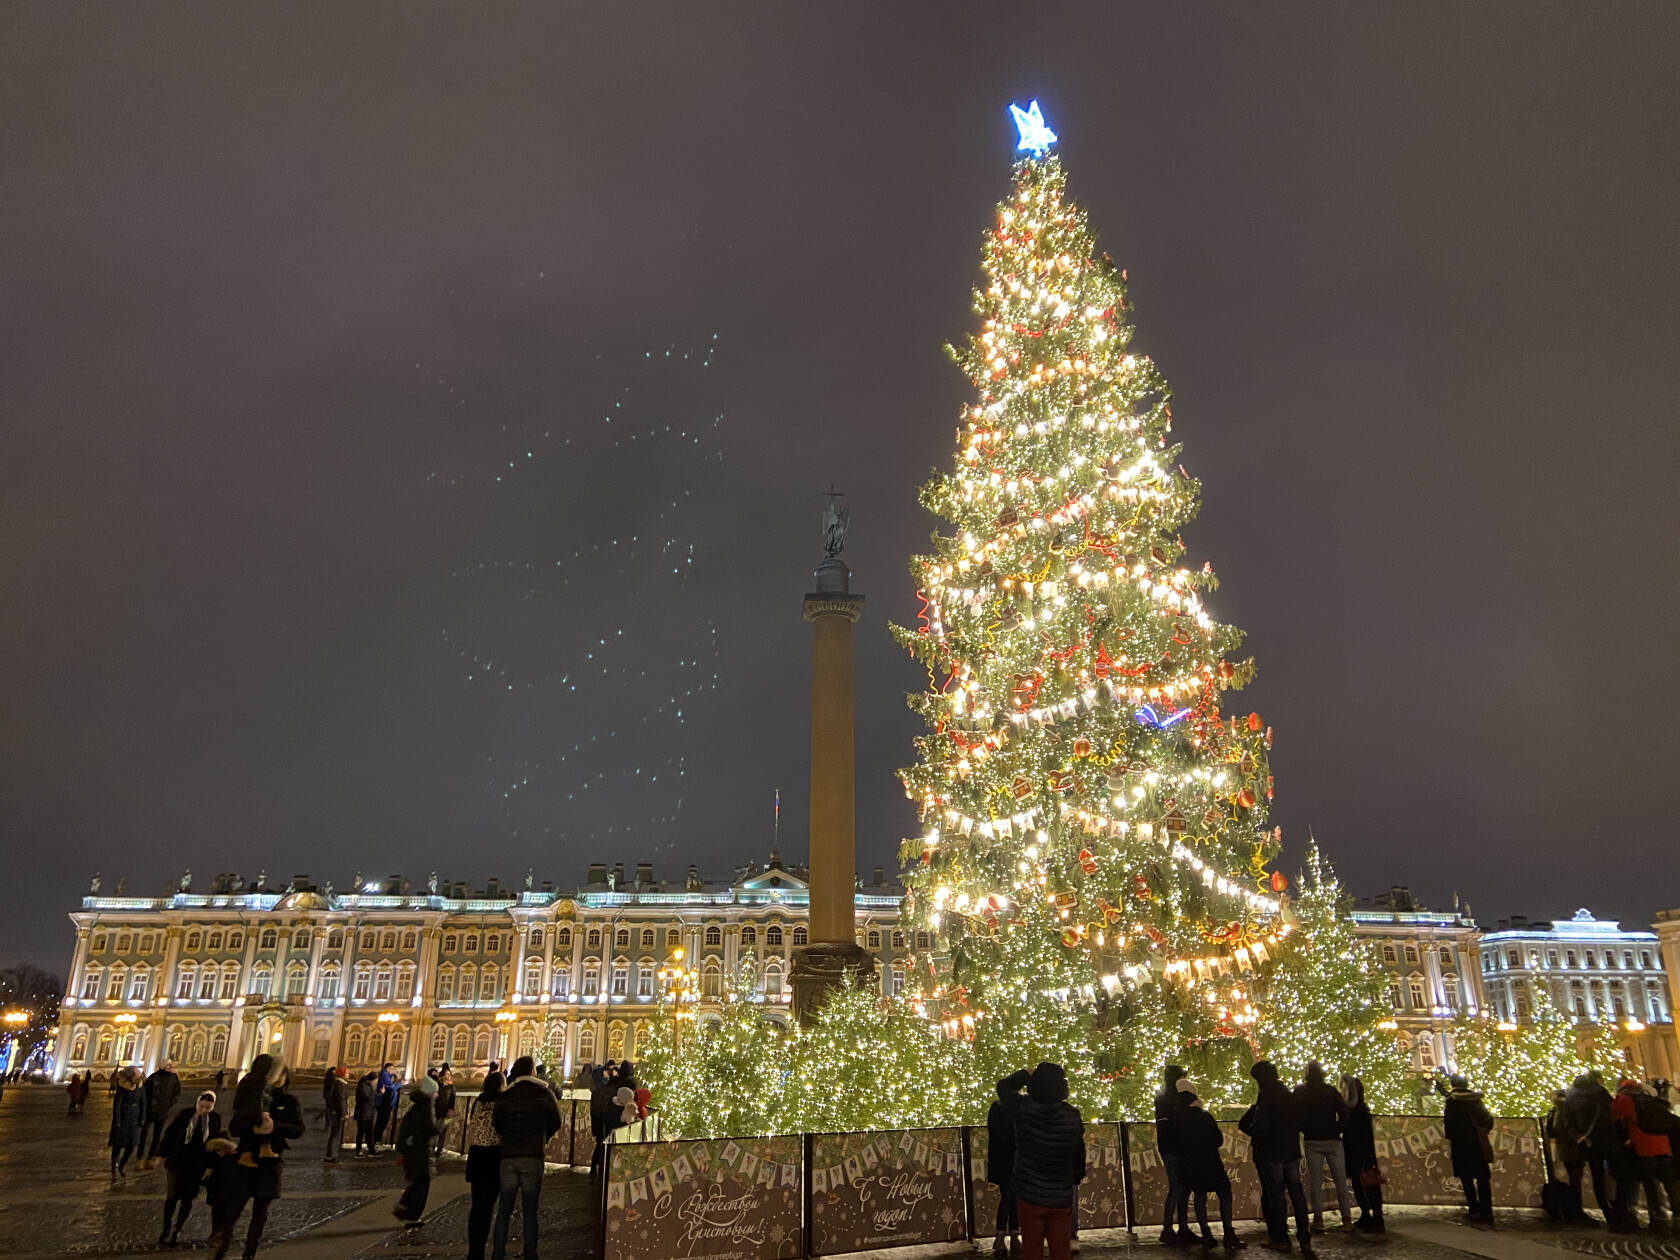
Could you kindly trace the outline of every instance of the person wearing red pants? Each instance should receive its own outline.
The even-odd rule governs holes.
[[[1059,1064],[1041,1063],[1031,1073],[1015,1118],[1016,1141],[1013,1179],[1025,1260],[1041,1260],[1047,1243],[1050,1260],[1067,1260],[1070,1255],[1070,1225],[1079,1185],[1087,1173],[1083,1121],[1077,1109],[1067,1102],[1069,1091],[1065,1071]]]

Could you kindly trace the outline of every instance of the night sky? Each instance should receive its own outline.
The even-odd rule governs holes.
[[[143,895],[225,871],[348,886],[354,875],[581,882],[587,862],[653,860],[662,878],[765,858],[778,786],[787,859],[805,855],[809,641],[799,602],[821,553],[821,491],[836,483],[854,514],[847,555],[869,608],[856,633],[859,867],[890,866],[917,822],[895,776],[918,728],[901,697],[926,681],[886,632],[916,609],[906,562],[934,526],[915,490],[951,453],[966,385],[941,348],[969,332],[981,236],[1010,183],[1010,102],[1039,98],[1103,246],[1130,274],[1138,337],[1175,387],[1175,433],[1206,496],[1187,559],[1221,574],[1209,611],[1248,630],[1260,680],[1226,708],[1257,708],[1276,729],[1277,820],[1292,873],[1311,829],[1356,894],[1404,883],[1436,907],[1461,893],[1481,919],[1593,911],[1641,923],[1680,900],[1677,854],[1680,471],[1680,14],[1669,4],[1473,6],[555,5],[10,5],[0,64],[0,961],[68,962],[70,911],[96,872]]]

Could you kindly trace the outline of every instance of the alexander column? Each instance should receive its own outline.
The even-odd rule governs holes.
[[[861,616],[864,596],[849,591],[850,570],[841,557],[849,521],[849,508],[835,508],[833,490],[823,520],[826,556],[815,572],[816,591],[803,597],[803,617],[813,625],[809,861],[809,946],[795,952],[791,977],[796,1015],[808,1025],[824,995],[851,974],[872,982],[877,974],[876,959],[857,943],[855,925],[855,793],[851,625]]]

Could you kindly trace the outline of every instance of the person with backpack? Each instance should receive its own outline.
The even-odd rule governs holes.
[[[1611,1116],[1627,1137],[1627,1152],[1623,1157],[1623,1165],[1630,1173],[1625,1179],[1618,1177],[1617,1216],[1627,1223],[1635,1220],[1634,1210],[1640,1185],[1644,1187],[1651,1234],[1666,1235],[1670,1227],[1669,1215],[1664,1209],[1662,1197],[1666,1194],[1671,1210],[1676,1204],[1677,1184],[1670,1136],[1675,1116],[1637,1080],[1623,1079],[1611,1107]]]
[[[1013,1179],[1015,1152],[1015,1120],[1022,1093],[1031,1076],[1023,1069],[995,1083],[997,1099],[991,1104],[987,1118],[987,1179],[999,1189],[999,1203],[996,1218],[993,1251],[1020,1251],[1020,1228]]]

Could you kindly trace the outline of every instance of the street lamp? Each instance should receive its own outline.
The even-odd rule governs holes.
[[[4,1024],[14,1027],[17,1027],[27,1023],[30,1017],[27,1011],[16,1010],[6,1012],[3,1017]]]

